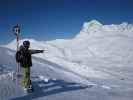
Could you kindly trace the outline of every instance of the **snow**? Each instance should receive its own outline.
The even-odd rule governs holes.
[[[24,40],[29,40],[31,43],[31,48],[36,49],[45,49],[46,51],[42,54],[38,54],[33,56],[33,66],[31,71],[33,76],[31,76],[36,92],[30,95],[25,94],[18,82],[12,80],[12,76],[16,68],[15,59],[16,41],[14,40],[8,44],[0,46],[0,56],[2,57],[0,60],[0,80],[5,80],[0,82],[0,99],[3,100],[11,99],[12,100],[25,100],[25,99],[29,100],[33,99],[38,100],[47,100],[45,99],[54,100],[132,100],[133,87],[132,82],[133,84],[133,77],[132,79],[133,73],[133,48],[132,44],[133,40],[133,25],[125,22],[121,24],[117,25],[111,24],[113,25],[104,25],[99,22],[93,19],[92,21],[84,23],[82,28],[80,32],[72,39],[64,40],[66,39],[58,39],[51,41],[39,41],[32,39],[22,39],[20,42],[21,45]]]

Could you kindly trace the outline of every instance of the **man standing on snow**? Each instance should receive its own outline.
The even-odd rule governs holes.
[[[29,41],[25,41],[24,40],[23,45],[20,46],[19,51],[17,51],[16,56],[16,60],[19,64],[20,62],[20,65],[23,69],[23,77],[22,84],[23,86],[26,90],[31,89],[32,89],[32,87],[30,77],[30,68],[32,65],[32,59],[31,55],[34,54],[38,53],[42,53],[45,51],[43,50],[29,50],[30,44],[30,42]]]

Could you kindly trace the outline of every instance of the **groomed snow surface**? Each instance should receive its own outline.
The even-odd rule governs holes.
[[[37,41],[33,39],[24,39],[20,41],[21,43],[25,40],[30,40],[32,48],[37,49],[45,49],[46,51],[42,54],[38,54],[33,56],[33,65],[31,69],[31,78],[35,91],[31,94],[25,93],[20,84],[22,76],[16,79],[13,76],[16,69],[15,56],[16,45],[16,41],[14,39],[10,44],[0,46],[0,100],[132,100],[133,96],[133,45],[132,47],[133,39],[133,25],[125,22],[119,25],[103,25],[99,22],[93,19],[92,21],[84,23],[82,28],[80,32],[73,38],[68,40],[60,39],[55,40],[51,41]]]

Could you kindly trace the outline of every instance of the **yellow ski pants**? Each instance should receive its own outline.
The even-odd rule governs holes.
[[[22,86],[26,88],[28,88],[30,84],[30,67],[26,65],[27,66],[23,66],[23,73]]]

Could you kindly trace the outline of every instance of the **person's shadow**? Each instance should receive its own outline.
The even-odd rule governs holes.
[[[44,81],[40,80],[42,81],[37,81],[33,82],[34,92],[30,94],[24,95],[26,96],[18,97],[11,99],[12,100],[29,100],[36,99],[42,97],[56,94],[64,92],[74,91],[82,89],[85,89],[89,87],[87,86],[76,83],[68,82],[63,81],[65,80],[53,80],[51,79],[47,82]]]

